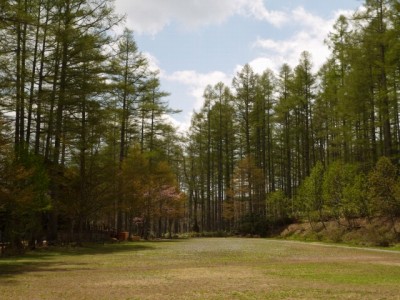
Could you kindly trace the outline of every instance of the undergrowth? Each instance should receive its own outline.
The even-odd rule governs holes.
[[[312,241],[318,241],[340,243],[365,246],[392,247],[400,243],[399,221],[393,224],[380,219],[368,220],[360,219],[355,222],[356,226],[348,226],[345,222],[329,221],[330,222],[302,223],[292,224],[288,226],[281,232],[280,237],[297,240]]]

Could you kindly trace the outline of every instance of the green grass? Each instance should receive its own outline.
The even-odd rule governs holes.
[[[144,242],[114,244],[82,248],[60,249],[33,252],[23,257],[0,259],[0,299],[400,299],[400,252],[365,249],[265,239],[217,238],[202,238],[174,241]]]

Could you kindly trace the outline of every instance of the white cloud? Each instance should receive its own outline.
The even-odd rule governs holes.
[[[275,60],[268,58],[263,57],[259,57],[249,62],[250,67],[251,66],[255,73],[261,74],[268,69],[275,71],[279,69],[281,65],[278,60],[275,59]],[[280,59],[283,60],[283,59],[284,58]]]
[[[317,31],[319,32],[324,31],[326,30],[327,22],[329,23],[330,21],[331,20],[327,21],[318,16],[314,15],[309,12],[308,12],[302,7],[298,7],[291,12],[291,18],[294,22],[300,26],[307,28],[313,31]]]
[[[242,14],[242,15],[246,15],[250,17],[254,17],[259,20],[263,20],[268,22],[273,25],[278,27],[285,23],[289,21],[288,17],[286,13],[281,11],[273,11],[267,10],[262,0],[253,0],[249,1],[243,0],[238,0],[238,12]]]
[[[183,71],[177,71],[170,74],[165,74],[162,76],[163,80],[169,81],[180,86],[181,90],[184,90],[184,96],[190,104],[189,103],[190,109],[185,109],[183,117],[179,120],[173,116],[169,118],[174,120],[172,123],[179,128],[179,132],[185,132],[190,127],[193,111],[199,111],[202,107],[204,103],[203,94],[207,85],[214,85],[220,82],[222,82],[229,87],[232,81],[232,76],[219,71],[215,71],[207,73],[201,73],[191,70],[185,70]],[[172,98],[171,101],[176,102]]]
[[[337,11],[331,19],[325,20],[304,10],[304,8],[300,7],[290,12],[290,17],[299,29],[291,36],[285,39],[280,40],[266,39],[258,38],[253,46],[262,50],[262,55],[251,62],[250,65],[256,65],[260,63],[265,65],[277,72],[283,63],[287,63],[293,67],[297,65],[302,52],[307,51],[311,53],[313,64],[314,62],[314,71],[317,71],[320,66],[325,62],[328,57],[330,52],[324,41],[332,29],[334,23],[340,14],[351,15],[352,11]]]
[[[253,17],[259,20],[264,20],[275,26],[279,26],[288,20],[285,13],[277,11],[271,11],[266,8],[262,0],[170,0],[116,0],[116,5],[117,12],[127,15],[127,25],[139,33],[143,33],[155,35],[173,21],[177,21],[186,29],[191,29],[206,25],[222,23],[230,17],[237,14]]]
[[[232,77],[222,72],[218,71],[211,72],[206,74],[198,73],[192,70],[187,71],[179,71],[175,72],[170,75],[164,77],[165,79],[183,84],[188,88],[188,96],[195,98],[195,103],[192,107],[196,110],[202,109],[203,101],[203,94],[205,89],[207,85],[214,85],[221,82],[229,86],[232,80]]]
[[[158,72],[162,77],[165,72],[159,66],[159,61],[155,56],[148,52],[143,52],[143,56],[147,59],[148,65],[149,70],[153,72]]]
[[[166,114],[164,115],[163,116],[164,120],[172,126],[177,129],[178,133],[185,134],[183,133],[187,132],[190,126],[190,122],[183,121],[179,121],[171,115]]]

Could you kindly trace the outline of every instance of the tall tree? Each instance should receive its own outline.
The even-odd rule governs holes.
[[[241,71],[237,73],[233,80],[233,86],[235,90],[235,99],[236,111],[238,115],[238,122],[240,125],[240,132],[241,138],[244,142],[243,147],[240,152],[241,159],[245,158],[249,161],[251,161],[254,147],[252,147],[251,138],[253,129],[251,117],[254,107],[256,96],[256,85],[257,83],[255,74],[250,65],[246,64]],[[246,181],[249,185],[248,189],[249,193],[248,198],[250,209],[250,213],[253,213],[255,209],[253,199],[254,195],[253,183],[250,179],[251,175],[249,172],[247,175]]]
[[[293,112],[293,105],[291,99],[293,75],[291,68],[285,63],[281,68],[279,76],[278,87],[278,101],[275,110],[275,122],[278,124],[277,129],[277,135],[279,136],[280,154],[280,159],[279,163],[281,167],[281,177],[283,177],[280,188],[284,190],[286,195],[290,198],[293,192],[293,186],[295,185],[295,181],[293,180],[292,167],[293,154],[292,153],[293,144],[292,137],[292,125],[294,121]]]
[[[133,111],[137,108],[137,103],[142,83],[146,76],[147,72],[147,62],[143,55],[139,52],[131,30],[125,29],[120,39],[117,57],[113,64],[114,72],[113,80],[115,87],[114,92],[117,98],[116,105],[119,112],[118,120],[119,132],[119,167],[121,171],[123,162],[126,157],[129,146],[131,127],[131,123]],[[123,222],[124,217],[121,210],[118,210],[117,217],[117,231],[121,231],[124,225]],[[116,207],[123,206],[122,200],[121,187],[119,189],[119,203]]]

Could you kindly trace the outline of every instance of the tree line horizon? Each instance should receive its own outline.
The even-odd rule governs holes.
[[[161,89],[158,73],[149,70],[147,58],[139,51],[130,28],[117,36],[108,33],[122,21],[114,12],[112,1],[98,0],[15,0],[0,2],[0,32],[6,42],[0,43],[0,242],[7,242],[18,248],[26,240],[33,246],[39,239],[80,241],[93,236],[93,231],[128,232],[145,238],[165,236],[188,231],[243,233],[267,235],[269,226],[297,221],[322,222],[329,220],[345,220],[350,227],[356,218],[386,217],[393,223],[400,214],[400,182],[398,176],[400,141],[399,103],[400,69],[400,4],[394,0],[366,0],[363,9],[350,17],[340,16],[326,39],[331,55],[316,74],[312,72],[312,59],[308,51],[303,51],[294,69],[285,63],[277,74],[269,69],[257,75],[248,63],[235,75],[231,87],[221,83],[205,88],[203,107],[193,115],[189,131],[183,136],[166,120],[165,115],[176,113],[164,99],[169,94]]]

